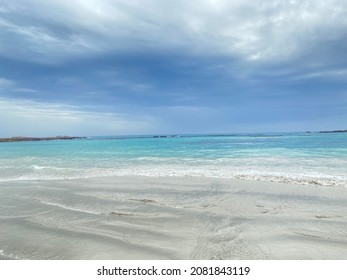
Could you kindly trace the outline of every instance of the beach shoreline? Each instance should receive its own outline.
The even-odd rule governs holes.
[[[113,177],[61,180],[47,180],[0,182],[0,259],[265,259],[347,259],[346,247],[347,223],[347,189],[343,187],[314,186],[203,177],[170,177],[119,176]]]
[[[61,136],[43,137],[26,137],[19,136],[15,137],[5,138],[0,138],[0,143],[4,142],[5,143],[11,142],[9,143],[16,142],[25,142],[42,141],[46,141],[65,140],[75,140],[86,139],[86,137],[67,136]]]

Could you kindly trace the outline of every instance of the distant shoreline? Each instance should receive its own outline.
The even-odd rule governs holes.
[[[321,131],[318,133],[346,133],[347,131],[347,130],[335,130],[331,131]]]
[[[0,138],[0,143],[3,142],[14,142],[35,141],[41,141],[62,140],[66,140],[85,139],[89,137],[73,136],[64,136],[42,137],[27,137],[17,136],[15,137]],[[150,136],[134,136],[134,138],[165,138],[186,137],[195,137],[192,135],[152,135]],[[347,129],[346,130],[342,130],[320,131],[316,132],[310,131],[306,131],[306,133],[347,133]],[[226,136],[237,135],[235,134],[206,134],[206,136]],[[117,137],[107,138],[103,138],[106,139],[124,139],[124,137],[120,136],[115,136]]]
[[[84,139],[87,137],[81,137],[63,136],[55,136],[53,137],[18,137],[4,138],[0,138],[0,142],[14,142],[33,141],[43,141],[60,140],[69,140],[80,139]]]

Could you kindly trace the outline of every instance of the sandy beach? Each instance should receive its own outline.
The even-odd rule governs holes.
[[[210,178],[180,177],[127,177],[116,177],[69,180],[19,181],[0,183],[0,259],[265,259],[347,259],[347,189],[343,187],[306,186],[277,183]]]

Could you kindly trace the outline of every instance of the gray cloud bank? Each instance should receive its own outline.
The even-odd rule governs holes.
[[[347,43],[347,2],[336,0],[279,1],[241,0],[228,1],[224,0],[174,1],[145,0],[137,1],[119,1],[107,0],[71,1],[18,0],[14,1],[1,1],[0,17],[1,39],[0,51],[2,55],[31,60],[50,62],[71,57],[110,52],[127,52],[149,50],[168,50],[172,49],[199,54],[220,54],[240,57],[243,61],[280,62],[306,57],[315,53],[320,56],[320,63],[330,61],[328,54],[324,50],[342,42]]]
[[[269,1],[253,0],[195,0],[189,1],[135,0],[131,1],[109,0],[50,0],[0,0],[0,62],[5,61],[0,72],[0,115],[4,121],[0,126],[5,136],[11,136],[18,131],[27,135],[31,132],[39,136],[59,133],[78,134],[117,134],[169,132],[220,132],[267,131],[276,130],[337,129],[345,123],[347,108],[347,93],[346,89],[347,73],[347,1],[335,0],[273,0]]]

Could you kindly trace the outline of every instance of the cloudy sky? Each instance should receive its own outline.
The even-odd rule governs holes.
[[[173,133],[266,132],[347,129],[347,0],[193,0],[189,1],[137,0],[0,0],[0,136],[98,135]]]

